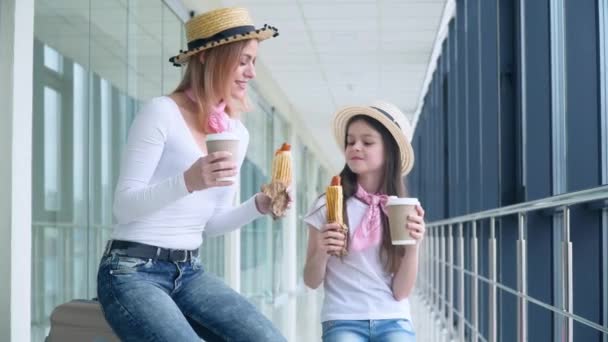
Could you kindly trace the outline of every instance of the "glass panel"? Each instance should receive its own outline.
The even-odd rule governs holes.
[[[88,83],[88,108],[87,137],[89,147],[86,161],[90,166],[85,175],[90,192],[87,199],[88,219],[86,224],[89,234],[86,243],[87,247],[88,283],[91,296],[95,296],[97,267],[103,248],[111,230],[113,216],[112,212],[113,192],[118,174],[118,167],[120,160],[120,151],[124,141],[120,133],[130,122],[120,98],[125,95],[127,89],[128,9],[124,1],[111,0],[102,2],[90,1],[90,63]]]
[[[60,150],[59,137],[61,134],[60,125],[61,127],[61,95],[55,90],[49,87],[44,87],[44,153],[45,157],[44,162],[44,182],[45,204],[45,210],[52,211],[59,211],[61,204],[60,190],[61,178]]]
[[[144,101],[160,94],[162,90],[162,84],[161,80],[163,67],[167,62],[161,59],[161,52],[159,49],[162,45],[162,23],[163,14],[161,1],[137,0],[129,0],[128,5],[129,9],[128,14],[128,44],[127,48],[128,54],[128,94],[133,97],[138,99]],[[178,39],[177,35],[174,39]]]
[[[311,206],[318,197],[325,193],[325,189],[330,181],[330,176],[326,170],[320,165],[318,161],[308,148],[303,143],[299,137],[295,153],[297,172],[297,185],[298,189],[297,198],[297,221],[301,229],[297,229],[297,259],[298,279],[301,279],[306,257],[308,238],[307,226],[303,221],[305,214],[309,211]]]
[[[272,282],[273,286],[272,290],[274,300],[279,296],[286,295],[288,290],[283,281],[283,270],[287,270],[287,267],[292,267],[291,265],[287,265],[284,256],[284,250],[283,246],[284,242],[284,229],[293,229],[293,227],[288,227],[283,219],[273,221],[272,226],[272,247],[273,253],[272,266],[274,271]],[[281,116],[276,113],[273,114],[272,121],[273,130],[272,128],[273,141],[271,148],[271,152],[279,147],[283,142],[287,142],[293,145],[293,142],[288,141],[289,133],[289,125]],[[271,161],[269,164],[269,171],[271,167]],[[281,317],[280,315],[275,317]]]
[[[162,55],[161,59],[162,69],[162,91],[166,94],[171,93],[177,86],[181,80],[182,72],[186,68],[176,67],[168,62],[169,58],[176,55],[185,45],[185,41],[180,38],[184,36],[182,23],[169,8],[163,5],[162,14]]]
[[[241,229],[241,292],[256,304],[262,306],[272,300],[272,282],[275,271],[272,260],[275,252],[271,219],[267,216],[257,220]],[[250,98],[252,106],[251,111],[243,115],[243,120],[250,133],[250,141],[246,159],[241,170],[241,201],[246,200],[258,192],[263,184],[269,182],[268,173],[270,161],[272,137],[271,131],[273,115],[268,111],[270,107],[259,97],[255,91],[250,89]]]
[[[44,47],[44,65],[51,70],[59,73],[63,73],[63,59],[61,55],[54,49],[46,45]]]
[[[225,240],[224,236],[218,236],[216,237],[208,238],[204,240],[202,245],[200,249],[200,258],[203,265],[206,271],[216,275],[222,279],[225,275],[225,264],[224,260],[225,252]]]
[[[161,75],[166,80],[169,88],[175,86],[181,73],[179,68],[162,70],[161,63],[168,64],[158,46],[166,46],[178,51],[184,37],[178,18],[159,1],[136,1],[114,0],[103,1],[35,0],[35,11],[33,127],[32,209],[32,341],[43,341],[48,332],[49,315],[56,306],[75,298],[91,298],[96,296],[96,271],[103,246],[111,231],[113,192],[119,172],[121,150],[125,142],[129,125],[141,102],[153,96],[161,96]],[[166,29],[166,35],[161,35],[161,26]],[[163,25],[159,25],[162,13]]]
[[[73,67],[73,132],[74,136],[73,141],[73,154],[74,166],[73,170],[74,204],[75,222],[86,225],[86,205],[87,195],[86,168],[84,168],[87,155],[88,144],[87,137],[87,129],[88,93],[86,88],[88,81],[86,70],[80,65],[75,63]]]
[[[307,180],[306,165],[306,159],[307,149],[299,137],[298,138],[294,155],[295,163],[297,170],[296,174],[298,191],[296,195],[297,197],[297,222],[299,223],[303,222],[304,215],[308,212],[310,204],[307,198],[307,188],[309,184]],[[301,279],[302,275],[301,269],[303,271],[306,255],[307,244],[305,244],[308,234],[307,229],[297,229],[297,235],[296,239],[297,243],[297,261],[298,279]]]

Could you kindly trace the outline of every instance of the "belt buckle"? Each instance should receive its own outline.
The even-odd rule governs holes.
[[[177,262],[184,262],[188,261],[188,257],[189,251],[187,250],[171,250],[171,254],[173,254],[175,252],[183,252],[184,254],[183,259],[179,260],[174,260]]]

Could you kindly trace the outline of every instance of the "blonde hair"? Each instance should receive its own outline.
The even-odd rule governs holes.
[[[232,99],[230,95],[231,84],[228,77],[238,66],[243,50],[250,40],[244,40],[222,45],[209,49],[205,50],[198,54],[191,56],[186,68],[185,72],[180,83],[173,93],[182,92],[191,89],[197,108],[197,116],[199,123],[204,130],[207,131],[207,119],[210,108],[223,100],[226,104],[226,112],[231,117],[237,117],[242,111],[246,111],[249,107],[246,99],[239,101]],[[200,53],[204,53],[204,63],[200,62]]]

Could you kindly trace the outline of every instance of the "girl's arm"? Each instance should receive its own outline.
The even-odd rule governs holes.
[[[410,236],[418,242],[414,245],[406,246],[404,255],[399,259],[399,266],[393,277],[392,290],[394,298],[399,301],[409,297],[414,287],[418,271],[418,264],[419,260],[418,256],[419,246],[423,238],[425,232],[424,215],[424,210],[419,204],[416,208],[416,214],[409,215],[408,219],[408,223],[406,228],[409,232]]]
[[[405,247],[405,253],[401,258],[399,267],[393,278],[392,289],[393,295],[397,302],[409,297],[414,287],[418,270],[418,244]]]
[[[304,282],[309,288],[316,289],[323,281],[325,277],[326,267],[330,257],[331,252],[340,250],[344,244],[344,234],[339,232],[340,226],[335,223],[323,225],[322,232],[309,224],[309,233],[306,263],[304,269]]]

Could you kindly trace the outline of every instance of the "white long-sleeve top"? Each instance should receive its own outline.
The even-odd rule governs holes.
[[[173,249],[197,249],[203,242],[203,231],[206,236],[220,235],[238,228],[261,216],[256,207],[254,197],[236,207],[232,206],[236,191],[236,186],[216,187],[189,193],[186,187],[183,174],[196,160],[204,155],[194,138],[177,105],[171,98],[165,96],[152,99],[144,106],[135,118],[129,130],[128,140],[123,155],[120,173],[114,199],[114,215],[117,221],[112,234],[111,239],[131,241]],[[239,120],[230,119],[229,130],[240,138],[240,149],[237,161],[239,170],[244,159],[249,140],[249,132]]]

